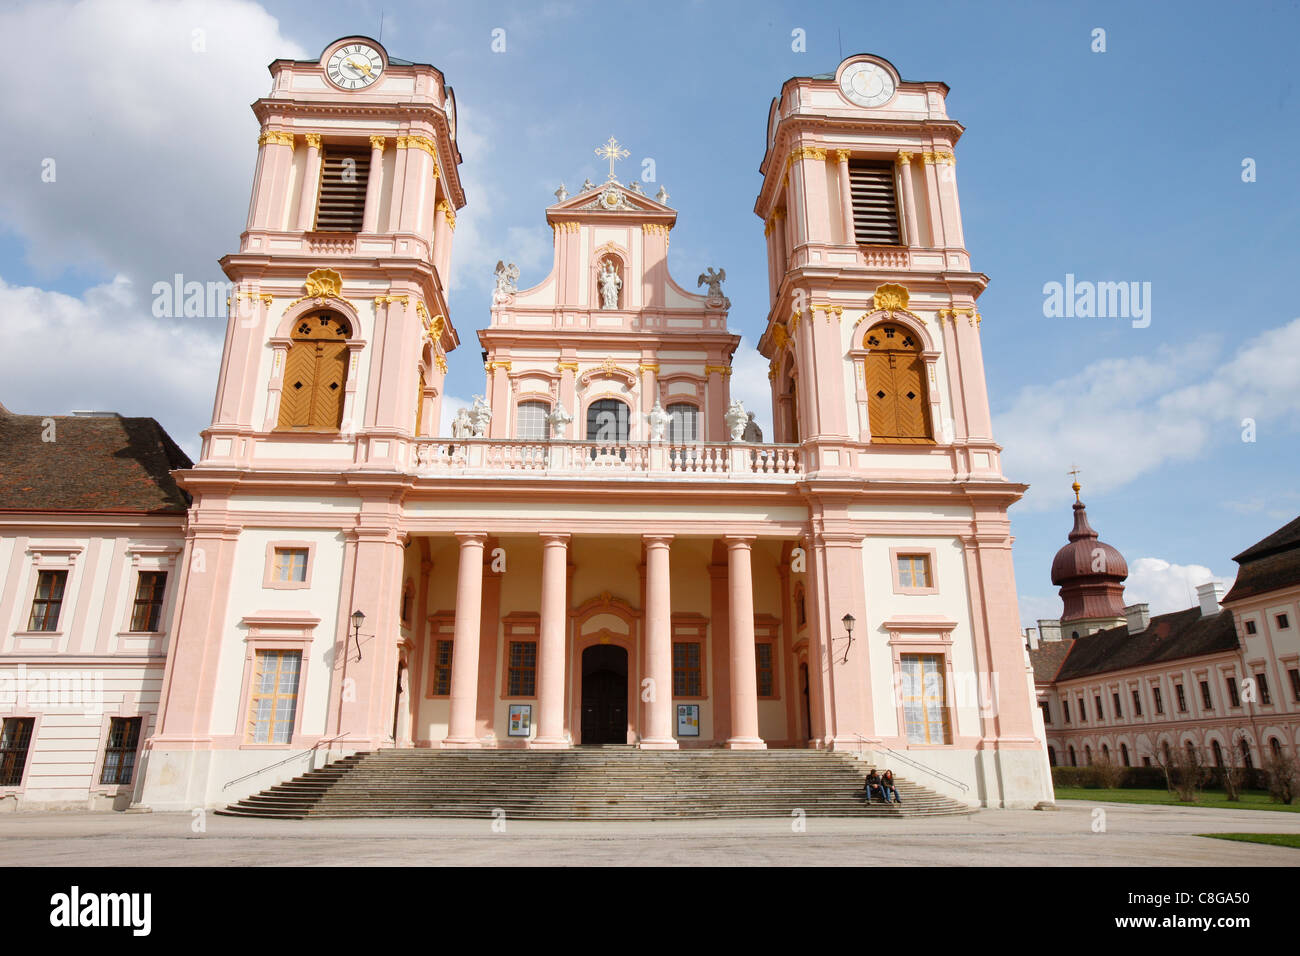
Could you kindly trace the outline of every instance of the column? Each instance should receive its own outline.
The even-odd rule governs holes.
[[[647,676],[651,682],[649,698],[646,704],[646,717],[640,747],[644,749],[678,749],[678,744],[673,733],[671,611],[669,547],[672,535],[647,535],[643,537],[646,551],[646,610]]]
[[[900,175],[900,193],[899,199],[903,210],[905,226],[907,234],[904,238],[904,246],[919,246],[921,242],[916,205],[916,199],[913,184],[911,162],[914,154],[907,151],[900,151],[896,156],[896,162]]]
[[[850,152],[846,150],[836,150],[838,180],[844,229],[844,243],[848,245],[857,245],[856,235],[852,203],[851,184],[849,172],[849,162]]]
[[[384,136],[372,135],[369,140],[372,147],[363,218],[362,233],[373,234],[377,231],[380,201],[380,191],[382,176],[383,155],[386,141]]]
[[[298,218],[296,227],[298,231],[311,231],[314,227],[317,187],[320,171],[320,163],[321,135],[309,133],[304,136],[307,146],[306,160],[304,166],[299,201]]]
[[[541,610],[538,662],[538,687],[539,712],[536,737],[528,746],[540,749],[563,749],[570,746],[564,735],[564,703],[566,660],[565,625],[566,621],[567,549],[569,534],[545,534],[541,535],[543,548]]]
[[[732,736],[726,741],[729,749],[767,749],[759,734],[756,659],[754,625],[751,547],[754,539],[750,537],[729,536],[724,538],[728,551],[729,622],[731,676],[731,722]]]
[[[467,749],[480,747],[480,743],[474,733],[476,712],[484,545],[487,534],[480,532],[455,534],[460,541],[450,700],[450,721],[448,735],[442,747]]]

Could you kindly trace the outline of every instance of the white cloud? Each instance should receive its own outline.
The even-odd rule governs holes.
[[[0,378],[6,393],[0,397],[12,411],[31,414],[66,414],[73,410],[117,411],[125,415],[155,417],[192,458],[198,457],[198,432],[210,422],[225,320],[157,320],[139,303],[129,280],[120,275],[110,283],[92,288],[80,297],[0,282],[0,324],[6,331],[6,347],[0,351]]]
[[[0,215],[28,246],[28,258],[39,275],[56,275],[72,265],[89,274],[126,274],[141,288],[180,271],[193,279],[222,279],[216,259],[233,249],[245,222],[259,126],[247,104],[270,91],[267,64],[278,57],[304,57],[304,50],[281,34],[277,21],[255,3],[232,0],[99,0],[90,3],[42,2],[0,9],[0,35],[22,39],[23,48],[50,54],[7,73],[0,118],[9,146],[0,153],[0,176],[7,187],[0,196]],[[55,182],[42,182],[42,161],[55,161]]]
[[[1050,385],[1030,385],[1021,389],[1008,408],[995,416],[994,433],[1005,448],[1003,463],[1007,476],[1032,486],[1019,508],[1032,511],[1054,506],[1065,491],[1064,472],[1074,462],[1084,470],[1091,490],[1105,491],[1125,485],[1168,462],[1196,459],[1206,453],[1212,441],[1240,441],[1244,419],[1292,428],[1300,412],[1300,318],[1251,338],[1234,353],[1225,356],[1215,341],[1203,338],[1181,348],[1160,348],[1154,355],[1102,360]]]

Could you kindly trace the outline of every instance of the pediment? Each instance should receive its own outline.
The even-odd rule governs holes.
[[[609,181],[593,185],[550,206],[546,210],[548,218],[572,214],[627,214],[661,218],[666,215],[675,218],[676,212],[670,207],[637,190],[616,181]]]

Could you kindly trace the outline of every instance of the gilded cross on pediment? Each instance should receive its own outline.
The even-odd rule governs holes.
[[[596,155],[609,160],[609,170],[608,181],[615,181],[615,163],[631,154],[625,149],[611,136],[607,143],[595,149]]]

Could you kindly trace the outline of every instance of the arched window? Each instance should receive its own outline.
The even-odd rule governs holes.
[[[1277,737],[1271,737],[1269,743],[1272,755],[1275,760],[1280,759],[1282,755],[1281,745]]]
[[[278,430],[335,430],[341,427],[348,365],[347,339],[351,336],[351,329],[346,320],[332,312],[309,313],[297,321],[292,332],[292,343],[287,354],[280,405]]]
[[[1120,747],[1123,766],[1127,767],[1131,767],[1129,751],[1126,743],[1121,743]]]
[[[519,439],[538,441],[543,441],[549,439],[549,423],[550,407],[547,403],[540,401],[525,401],[519,403],[516,412],[515,437]]]
[[[1103,762],[1109,763],[1110,758],[1110,754],[1109,749],[1107,744],[1103,744],[1102,747]]]
[[[1218,740],[1212,740],[1212,750],[1214,762],[1216,767],[1223,767],[1223,754],[1221,746]]]
[[[1092,764],[1092,755],[1090,745],[1085,745],[1085,757],[1086,765],[1091,766]]]
[[[868,353],[865,358],[864,378],[872,441],[903,443],[928,443],[933,439],[926,385],[926,370],[917,336],[904,326],[889,321],[873,326],[863,338]]]
[[[1072,767],[1077,766],[1077,760],[1075,748],[1069,744],[1068,749],[1069,760]]]
[[[1250,745],[1248,740],[1243,737],[1240,742],[1240,748],[1242,757],[1243,765],[1246,769],[1253,769],[1253,764]]]
[[[600,399],[587,407],[586,440],[620,444],[627,442],[629,434],[629,408],[624,402],[614,399]]]
[[[673,444],[680,444],[698,442],[700,438],[699,421],[699,410],[695,405],[687,403],[675,403],[667,406],[665,410],[670,417],[667,435],[668,441]]]
[[[1048,748],[1049,766],[1053,767],[1057,766],[1056,759],[1056,753],[1054,747],[1049,745]]]

